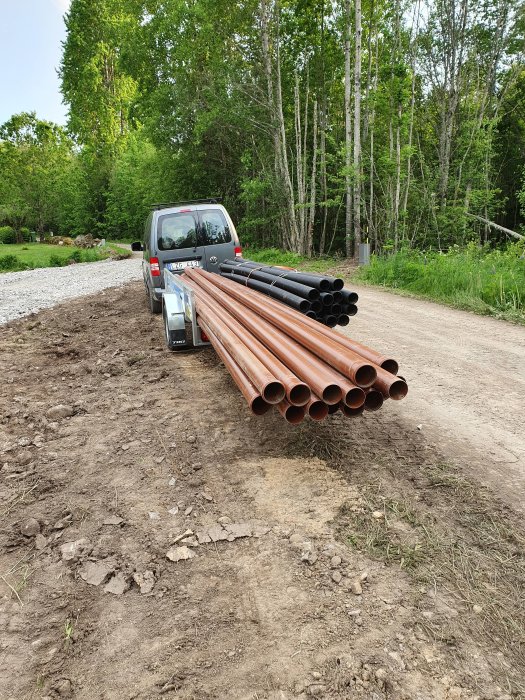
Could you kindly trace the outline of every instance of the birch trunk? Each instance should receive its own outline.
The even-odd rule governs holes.
[[[353,195],[354,215],[354,257],[358,260],[359,252],[359,246],[361,242],[361,122],[361,38],[362,33],[361,22],[361,0],[355,0],[355,54],[354,77],[354,177]]]
[[[346,12],[345,61],[345,159],[346,173],[345,182],[346,204],[345,231],[345,240],[346,256],[351,258],[352,252],[352,239],[351,235],[352,223],[352,188],[351,165],[352,140],[351,111],[351,67],[350,44],[351,19],[350,8],[350,0],[346,0],[345,5]]]

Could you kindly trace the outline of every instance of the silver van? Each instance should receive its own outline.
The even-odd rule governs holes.
[[[173,273],[182,273],[186,267],[200,267],[211,272],[219,272],[219,264],[225,260],[241,256],[242,252],[236,230],[226,209],[215,198],[182,202],[153,205],[145,224],[143,242],[132,243],[132,250],[143,250],[142,270],[151,313],[160,313],[162,309],[162,298],[164,283],[163,271],[165,267]]]

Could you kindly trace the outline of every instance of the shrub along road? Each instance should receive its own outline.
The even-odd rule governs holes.
[[[521,643],[525,619],[522,596],[524,536],[521,520],[505,502],[509,490],[522,488],[517,466],[499,465],[499,475],[510,474],[509,488],[486,490],[477,482],[489,479],[501,450],[520,449],[519,436],[510,444],[520,393],[519,377],[507,385],[525,329],[373,290],[362,290],[361,309],[350,327],[358,338],[395,353],[411,385],[407,400],[352,420],[336,415],[328,422],[291,427],[274,414],[253,418],[212,349],[175,355],[164,349],[161,318],[150,316],[140,282],[106,293],[78,299],[4,326],[0,342],[1,399],[0,432],[0,698],[150,699],[154,698],[260,700],[327,698],[507,699],[524,692],[525,664]],[[491,406],[500,406],[505,395],[505,413],[492,415]],[[494,444],[495,455],[483,452],[483,439]]]

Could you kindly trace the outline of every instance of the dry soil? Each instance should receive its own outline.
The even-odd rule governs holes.
[[[387,402],[380,412],[349,420],[338,414],[321,424],[288,425],[275,413],[253,418],[212,349],[176,354],[164,349],[161,318],[150,316],[140,282],[40,312],[3,328],[0,343],[1,396],[0,437],[0,699],[5,700],[75,698],[79,700],[183,700],[399,699],[442,700],[477,698],[500,700],[524,695],[523,527],[516,507],[523,493],[523,435],[519,432],[523,376],[518,377],[523,328],[369,290],[363,290],[360,312],[349,328],[358,339],[395,354],[411,387],[404,402]]]

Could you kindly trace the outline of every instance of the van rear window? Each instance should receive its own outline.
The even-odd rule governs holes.
[[[200,245],[211,245],[231,242],[231,233],[224,217],[220,210],[201,210],[200,214],[202,225],[200,228],[198,239]]]
[[[197,245],[196,228],[195,220],[193,215],[188,213],[178,213],[176,214],[167,214],[159,217],[157,228],[158,234],[158,246],[160,250],[173,250],[185,248],[192,248]]]

